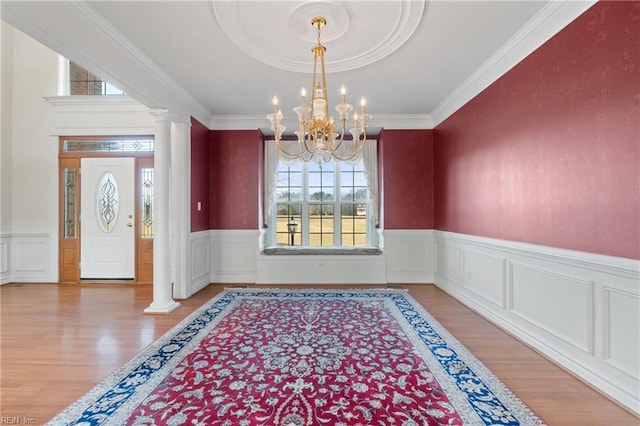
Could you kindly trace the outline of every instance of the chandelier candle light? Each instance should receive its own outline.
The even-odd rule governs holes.
[[[301,94],[301,104],[293,109],[298,116],[299,127],[295,134],[298,140],[283,140],[282,136],[286,128],[282,123],[283,115],[279,108],[277,96],[273,96],[273,113],[267,115],[274,133],[274,138],[281,153],[288,159],[301,159],[307,162],[313,160],[319,163],[327,162],[334,158],[341,161],[351,160],[360,153],[367,141],[367,124],[373,117],[366,113],[366,103],[363,97],[361,101],[361,114],[353,113],[353,126],[349,131],[352,137],[345,139],[345,132],[353,106],[346,102],[346,90],[343,84],[341,88],[341,103],[334,108],[339,115],[340,124],[336,125],[335,121],[329,114],[327,98],[327,90],[324,55],[327,48],[320,43],[321,29],[327,24],[324,17],[317,17],[312,19],[311,23],[317,30],[317,43],[312,49],[314,56],[313,67],[312,94],[310,103],[306,106],[306,90],[302,87]],[[318,73],[318,62],[320,62],[320,80]],[[340,133],[335,132],[338,125]]]

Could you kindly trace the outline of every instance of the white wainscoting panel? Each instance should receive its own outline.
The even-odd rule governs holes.
[[[211,282],[224,283],[252,283],[256,282],[256,257],[258,253],[259,232],[256,230],[211,230]]]
[[[509,262],[509,271],[511,296],[509,307],[513,314],[585,352],[593,353],[592,337],[593,333],[593,305],[592,301],[593,287],[593,282],[578,279],[539,268],[512,262]]]
[[[257,284],[361,284],[386,283],[385,264],[387,258],[383,255],[260,255],[257,261],[258,269]]]
[[[444,244],[438,240],[434,240],[434,263],[435,267],[434,274],[434,282],[438,275],[446,279],[449,284],[458,285],[462,285],[463,272],[462,267],[463,262],[462,255],[462,249],[458,246],[454,244]]]
[[[604,358],[609,365],[632,377],[640,377],[640,345],[634,345],[629,343],[629,336],[640,336],[640,295],[610,287],[605,285],[603,289],[605,293],[605,335],[607,339],[605,343]]]
[[[190,245],[191,263],[189,271],[189,282],[187,286],[188,297],[205,287],[210,283],[211,275],[210,263],[211,259],[211,243],[210,230],[192,233],[189,236]]]
[[[463,253],[464,283],[464,287],[477,294],[477,295],[501,308],[506,306],[506,297],[505,288],[506,284],[505,275],[505,260],[501,257],[488,254],[473,250],[465,250]]]
[[[10,272],[9,257],[10,237],[2,235],[0,238],[0,285],[10,282]]]
[[[384,244],[384,253],[387,258],[386,269],[388,283],[429,283],[433,282],[433,243],[431,230],[383,230]]]
[[[1,253],[0,251],[2,270],[2,284],[10,282],[53,282],[57,281],[57,270],[52,266],[52,262],[50,244],[52,244],[50,236],[45,233],[21,233],[19,234],[3,234],[0,245]]]
[[[260,254],[259,246],[260,232],[251,230],[211,230],[211,282],[255,283],[262,284],[363,284],[395,282],[400,283],[432,283],[433,272],[432,230],[410,230],[384,231],[385,249],[382,255],[268,255]]]
[[[521,243],[433,230],[435,258],[434,283],[465,304],[636,413],[640,413],[640,261]]]

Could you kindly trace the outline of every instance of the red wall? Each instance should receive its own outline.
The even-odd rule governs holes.
[[[380,178],[384,193],[384,229],[430,229],[434,227],[433,206],[433,168],[434,164],[433,147],[433,130],[383,130],[379,137],[380,165],[381,163]]]
[[[640,260],[640,2],[598,2],[584,14],[436,128],[435,139],[435,229],[526,242]]]
[[[210,131],[210,201],[211,205],[209,225],[209,229],[258,229],[259,187],[262,156],[262,134],[257,130],[251,131]]]
[[[191,120],[191,231],[195,232],[209,229],[210,203],[210,169],[209,150],[210,142],[209,129],[193,118]],[[201,210],[197,211],[197,203],[201,202]]]

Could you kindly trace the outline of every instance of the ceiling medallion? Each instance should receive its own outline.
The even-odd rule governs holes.
[[[345,1],[258,1],[210,0],[212,13],[223,32],[235,46],[256,60],[283,70],[307,73],[312,63],[307,55],[308,43],[315,40],[315,31],[309,27],[310,20],[318,16],[324,17],[330,24],[323,32],[323,40],[330,43],[332,54],[326,65],[327,73],[352,70],[371,64],[384,58],[402,46],[416,30],[426,8],[426,0],[362,1],[349,2]]]

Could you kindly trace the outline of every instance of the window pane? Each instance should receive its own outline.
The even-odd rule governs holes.
[[[342,227],[341,242],[343,246],[363,246],[367,245],[367,204],[344,204],[341,206],[342,220]]]
[[[309,187],[309,200],[314,201],[330,201],[334,200],[333,188],[328,188],[330,189],[319,187]]]
[[[368,198],[368,193],[366,187],[355,187],[354,200],[356,201],[360,201],[367,200]]]
[[[341,186],[366,186],[367,184],[366,179],[363,172],[353,172],[347,171],[349,172],[341,172]]]
[[[334,184],[334,172],[313,172],[309,174],[309,186],[318,186],[329,187],[333,188]]]
[[[275,184],[279,187],[292,186],[298,186],[298,187],[302,185],[302,172],[298,171],[291,171],[285,170],[285,171],[279,171],[278,178]]]
[[[309,162],[308,165],[308,170],[310,173],[315,172],[322,172],[320,171],[327,173],[336,171],[335,170],[335,164],[332,162],[324,163],[320,164],[315,162]]]
[[[280,170],[276,184],[277,188],[276,193],[276,200],[281,201],[297,201],[302,200],[302,174],[301,170],[295,170],[294,167],[287,167]]]
[[[368,198],[368,193],[366,187],[358,187],[344,188],[343,186],[341,193],[341,201],[366,201]]]
[[[351,247],[360,247],[367,246],[366,238],[366,234],[342,234],[342,240],[341,242],[342,246]]]
[[[71,62],[69,64],[69,72],[70,94],[75,95],[121,95],[125,93],[94,74],[89,72],[78,64]]]
[[[276,193],[276,201],[298,201],[302,199],[302,188],[298,187],[299,188],[288,188],[277,188]]]
[[[302,239],[302,229],[301,204],[277,204],[276,229],[276,245],[301,245]]]
[[[312,201],[330,201],[334,199],[335,183],[335,165],[332,163],[328,163],[320,165],[316,163],[308,163],[308,188],[308,199]]]
[[[309,204],[309,246],[333,246],[334,214],[332,204]]]
[[[107,95],[121,95],[125,93],[120,89],[116,87],[105,81],[104,84],[104,89],[103,93]]]

